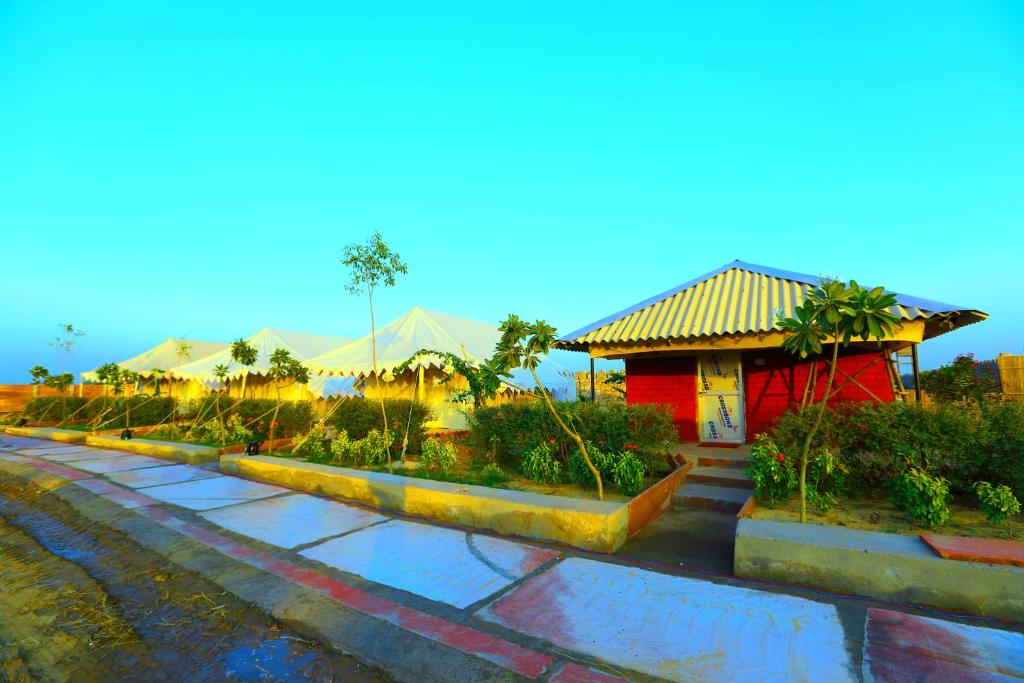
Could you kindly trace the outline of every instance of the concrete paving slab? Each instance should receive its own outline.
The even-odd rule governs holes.
[[[385,516],[321,498],[304,494],[295,494],[248,503],[201,513],[203,517],[229,530],[284,548],[292,548],[389,520]]]
[[[1024,634],[951,622],[869,607],[865,631],[863,674],[865,680],[881,683],[897,683],[917,681],[940,681],[959,682],[1024,680]]]
[[[167,465],[166,461],[145,456],[126,455],[115,457],[101,457],[101,459],[79,460],[68,462],[69,466],[97,474],[106,474],[114,472]]]
[[[372,581],[462,608],[481,600],[521,578],[549,560],[558,556],[557,552],[509,541],[455,530],[397,520],[362,530],[301,551],[301,555]]]
[[[52,445],[52,442],[48,440],[2,434],[0,434],[0,451],[5,451],[16,450],[24,448],[41,447],[48,445]]]
[[[281,487],[263,484],[229,476],[218,476],[213,478],[146,488],[145,494],[161,501],[195,510],[206,510],[269,497],[290,491]]]
[[[108,457],[123,457],[127,454],[121,452],[88,448],[84,448],[79,452],[68,452],[41,456],[45,459],[56,462],[70,463],[83,460],[96,460]]]
[[[108,478],[112,481],[133,488],[140,488],[213,478],[222,475],[218,473],[188,465],[166,465],[166,461],[162,461],[165,466],[109,473]]]
[[[66,446],[54,445],[47,447],[24,448],[19,451],[25,455],[38,456],[44,456],[53,454],[72,453],[79,453],[86,452],[90,449],[84,446]]]
[[[619,666],[673,681],[856,681],[835,606],[798,598],[572,557],[520,585],[478,613],[479,617],[572,650],[582,652]]]

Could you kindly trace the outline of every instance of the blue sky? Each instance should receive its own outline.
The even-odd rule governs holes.
[[[1024,349],[1024,7],[1017,2],[869,3],[529,3],[103,3],[8,0],[0,4],[0,227],[3,237],[0,382],[24,382],[31,364],[58,365],[46,343],[66,321],[86,330],[70,368],[78,371],[132,355],[171,335],[225,341],[266,326],[356,337],[369,331],[364,302],[344,293],[340,248],[378,229],[409,263],[410,274],[379,297],[379,320],[386,322],[416,304],[466,317],[496,320],[513,311],[569,331],[736,258],[800,272],[832,274],[989,312],[991,320],[923,344],[922,364],[933,367],[966,350],[983,357]]]

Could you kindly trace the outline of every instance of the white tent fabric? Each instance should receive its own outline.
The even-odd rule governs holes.
[[[377,367],[380,373],[391,372],[422,348],[451,353],[464,358],[474,366],[492,356],[500,335],[497,325],[458,317],[415,307],[406,314],[376,331]],[[372,338],[368,336],[308,360],[306,365],[315,372],[330,375],[347,375],[363,378],[373,373]],[[547,389],[559,399],[576,399],[574,378],[564,376],[565,368],[559,361],[560,356],[571,358],[571,352],[554,349],[538,368],[538,374]],[[528,370],[512,370],[512,385],[532,390],[536,385]],[[425,357],[413,363],[412,368],[440,367],[444,363],[435,357]]]
[[[256,362],[247,368],[234,361],[231,355],[230,344],[218,352],[196,361],[171,368],[168,375],[173,378],[196,380],[205,384],[212,384],[218,381],[213,369],[218,365],[224,365],[228,368],[227,379],[239,379],[248,372],[254,375],[265,375],[270,367],[270,355],[278,349],[286,349],[294,359],[304,362],[310,358],[345,345],[351,340],[345,338],[307,334],[264,327],[246,340],[257,349],[258,354]],[[307,389],[315,395],[323,397],[326,377],[312,376]]]
[[[213,354],[220,352],[229,346],[225,343],[190,340],[177,338],[169,338],[156,346],[136,356],[117,363],[122,369],[137,372],[143,377],[148,378],[154,374],[154,368],[166,371],[181,363],[181,359],[178,355],[179,345],[184,342],[191,346],[190,355],[192,362],[198,362]],[[100,381],[95,370],[80,373],[84,381]]]

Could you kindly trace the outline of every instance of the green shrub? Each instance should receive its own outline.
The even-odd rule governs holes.
[[[256,437],[265,439],[269,428],[269,424],[274,415],[276,401],[269,399],[246,399],[236,403],[221,399],[222,413],[227,416],[236,415],[253,430]],[[276,419],[278,424],[275,430],[275,438],[292,437],[306,433],[310,430],[314,420],[312,408],[308,401],[286,401],[281,403]],[[193,402],[193,410],[197,410],[202,400]],[[262,421],[264,425],[258,425]]]
[[[631,452],[627,451],[620,454],[616,459],[612,469],[612,480],[621,493],[630,496],[634,496],[644,490],[644,477],[647,466]]]
[[[448,472],[457,461],[455,445],[437,438],[428,438],[423,444],[421,456],[421,462],[427,470],[434,471]]]
[[[989,403],[984,410],[988,425],[986,449],[988,456],[980,478],[1007,485],[1011,488],[1018,500],[1024,499],[1024,402]]]
[[[663,465],[665,452],[679,439],[670,411],[665,405],[576,402],[556,402],[558,413],[576,429],[585,442],[594,444],[603,451],[616,453],[626,451],[628,445],[636,446],[634,454],[652,471]],[[549,444],[554,456],[567,467],[576,446],[564,433],[543,402],[523,400],[474,410],[468,417],[469,427],[468,444],[479,454],[488,454],[511,466],[517,466],[522,456],[541,443]]]
[[[292,451],[292,455],[305,458],[308,462],[317,463],[324,463],[333,461],[332,442],[328,434],[327,429],[322,423],[316,423],[305,436],[303,440],[296,444]]]
[[[752,449],[751,461],[746,470],[747,473],[755,483],[755,495],[758,500],[773,504],[788,498],[790,492],[797,487],[798,481],[794,462],[781,451],[773,439],[765,434],[757,434]]]
[[[331,461],[338,464],[343,464],[352,458],[353,445],[346,430],[339,430],[335,437],[330,443]]]
[[[890,484],[892,502],[897,508],[906,512],[910,518],[925,523],[930,526],[940,526],[949,521],[949,504],[950,500],[949,481],[939,476],[931,476],[921,469],[911,467],[904,473],[893,479]]]
[[[523,474],[529,479],[542,483],[556,484],[560,483],[561,473],[561,463],[553,457],[551,449],[548,444],[540,444],[527,452],[523,457],[521,467]]]
[[[983,481],[976,484],[975,489],[979,503],[979,508],[990,522],[996,524],[1002,524],[1009,517],[1019,514],[1021,510],[1021,505],[1009,487],[1005,485],[994,487],[988,482]]]
[[[350,451],[352,459],[358,464],[369,465],[377,465],[386,463],[388,450],[395,445],[395,434],[389,432],[389,438],[385,438],[384,434],[376,429],[371,429],[367,435],[362,439],[350,442]]]
[[[168,397],[155,397],[141,395],[130,397],[92,398],[66,397],[66,414],[70,418],[66,424],[86,426],[95,424],[96,429],[117,429],[125,426],[125,407],[131,407],[130,421],[133,427],[159,424],[167,419],[177,402]],[[60,397],[36,397],[27,402],[24,414],[29,421],[60,421],[61,417]],[[191,414],[187,411],[181,414],[186,415]]]
[[[477,484],[485,486],[495,486],[503,484],[509,480],[508,475],[495,463],[489,463],[481,469],[477,478]]]
[[[421,402],[404,399],[388,399],[384,401],[387,416],[389,432],[396,436],[399,443],[404,436],[409,423],[409,435],[408,452],[416,454],[421,453],[425,432],[424,423],[434,418],[429,406]],[[383,431],[383,418],[379,401],[359,398],[338,399],[342,402],[327,419],[327,424],[346,431],[352,439],[364,439],[372,430]]]
[[[825,450],[809,462],[806,486],[807,500],[822,512],[826,512],[838,502],[838,498],[847,492],[846,486],[847,472],[846,467],[829,450]]]
[[[590,469],[588,468],[581,452],[577,447],[570,455],[566,473],[568,480],[572,483],[585,488],[596,488],[596,482]],[[587,442],[586,446],[588,454],[595,467],[601,474],[603,481],[610,480],[615,462],[614,455],[597,447],[592,443]]]

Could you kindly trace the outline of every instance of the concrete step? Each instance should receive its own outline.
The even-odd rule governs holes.
[[[710,467],[698,466],[691,469],[687,474],[687,483],[704,484],[750,490],[754,488],[754,483],[743,470],[732,467]]]
[[[701,453],[697,458],[697,466],[710,467],[728,467],[740,469],[745,469],[750,462],[750,455],[743,453],[737,453],[726,451],[723,449],[705,449],[708,453]],[[719,452],[712,452],[715,450]]]
[[[699,508],[732,513],[738,512],[747,499],[752,493],[747,490],[735,488],[692,483],[688,482],[673,495],[673,506],[677,508],[684,507]]]

